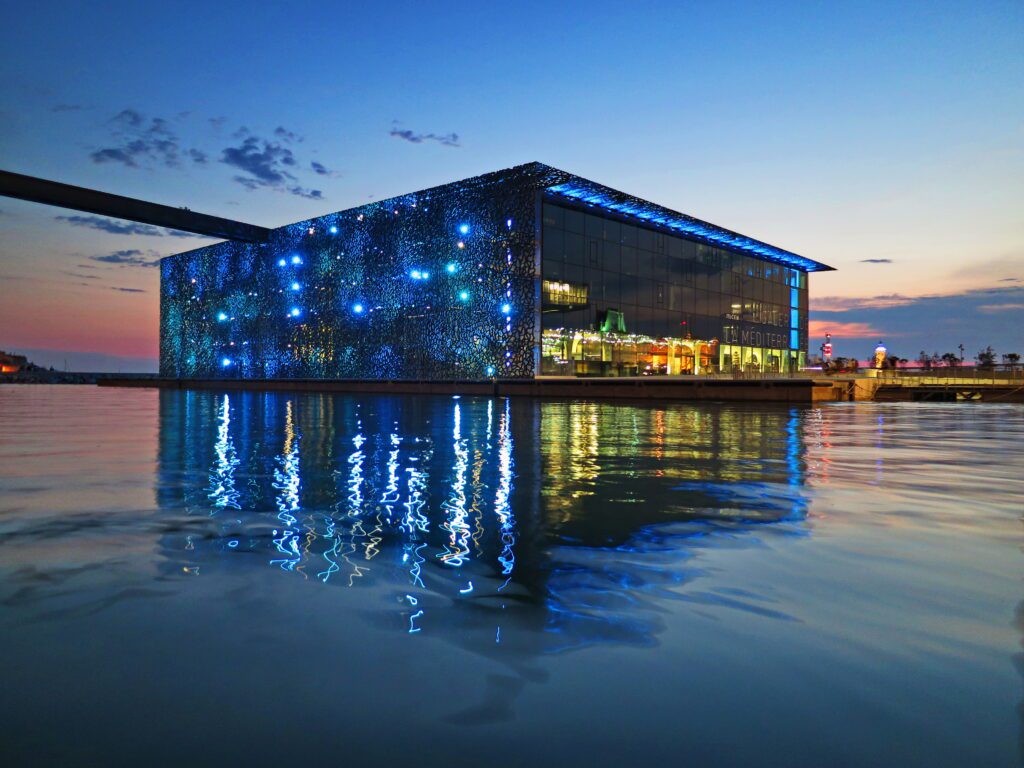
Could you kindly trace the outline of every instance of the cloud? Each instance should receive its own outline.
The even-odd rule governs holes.
[[[341,174],[328,168],[318,161],[312,161],[310,164],[311,169],[318,175],[330,177],[340,177]]]
[[[284,141],[291,143],[303,142],[305,138],[292,131],[288,130],[280,126],[274,130],[274,136]]]
[[[277,186],[295,177],[284,168],[297,165],[291,149],[248,135],[238,147],[228,147],[223,150],[221,162],[239,169],[253,177],[252,182],[259,186]]]
[[[311,189],[306,189],[296,185],[287,188],[287,191],[293,194],[309,199],[322,200],[323,196],[321,190]]]
[[[881,258],[872,258],[870,259],[865,259],[861,260],[861,263],[876,264],[889,264],[893,263],[893,259]]]
[[[167,229],[137,222],[118,221],[96,216],[70,215],[72,216],[56,216],[56,220],[65,221],[73,225],[99,230],[110,234],[127,235],[158,236],[166,236],[182,238],[204,238],[208,236],[198,234]]]
[[[895,344],[890,346],[894,354],[912,358],[921,350],[953,351],[961,342],[967,349],[981,349],[990,345],[1000,352],[1024,351],[1024,332],[1020,323],[1012,322],[1006,313],[1024,311],[1024,285],[1007,285],[993,288],[968,290],[953,294],[912,296],[895,295],[855,298],[826,297],[812,301],[809,329],[811,340],[809,346],[813,352],[824,332],[831,332],[837,345],[836,355],[869,357],[871,350],[865,343],[892,337]]]
[[[183,148],[178,137],[167,120],[159,117],[148,119],[137,110],[124,109],[109,121],[114,145],[95,150],[89,155],[93,162],[98,164],[113,163],[133,168],[141,167],[146,161],[173,168],[180,166],[184,158],[197,163],[206,163],[205,154],[197,150]]]
[[[415,144],[420,144],[429,141],[433,141],[441,144],[445,146],[456,147],[461,147],[459,136],[454,132],[446,134],[424,133],[417,133],[408,129],[402,129],[395,126],[390,130],[389,135],[406,141]]]
[[[160,228],[151,225],[134,222],[123,222],[95,216],[70,215],[72,216],[56,216],[56,220],[65,221],[73,225],[100,230],[111,234],[130,235],[161,236],[163,233]]]
[[[91,279],[96,280],[101,279],[99,275],[90,275],[78,273],[66,270],[63,270],[61,273],[66,275],[81,279]]]
[[[1013,277],[1009,277],[1005,278],[1000,278],[997,282],[1001,282],[1014,283],[1021,282],[1021,278]]]
[[[137,249],[125,249],[116,251],[112,253],[103,255],[89,256],[90,260],[107,264],[113,264],[121,266],[140,267],[156,267],[159,263],[159,256],[151,251],[147,253]]]
[[[147,291],[144,289],[133,288],[125,287],[111,287],[111,290],[122,292],[133,293],[143,293]]]
[[[79,111],[85,108],[79,104],[66,104],[62,103],[56,105],[51,108],[51,111],[57,113],[64,112]]]
[[[810,302],[812,311],[823,312],[839,312],[851,310],[870,309],[878,309],[888,307],[900,306],[914,302],[914,298],[899,294],[889,294],[870,297],[839,297],[831,296],[819,297],[811,296]]]
[[[1024,310],[1024,303],[1002,303],[1000,304],[992,304],[980,305],[977,307],[978,311],[986,313],[991,313]]]
[[[835,337],[846,338],[876,338],[887,335],[892,337],[892,333],[887,334],[877,329],[868,322],[843,322],[820,320],[810,320],[808,326],[809,337],[823,337],[828,332]]]
[[[234,181],[250,190],[267,188],[285,192],[309,199],[323,200],[322,191],[301,186],[293,171],[298,169],[298,163],[291,149],[280,144],[257,137],[243,127],[235,137],[245,136],[239,145],[225,148],[222,152],[221,162],[242,171],[248,175],[237,175],[233,177]],[[278,131],[286,130],[279,127]]]

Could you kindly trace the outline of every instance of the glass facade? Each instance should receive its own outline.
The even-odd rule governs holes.
[[[807,272],[704,244],[649,227],[544,199],[542,228],[541,375],[615,376],[726,373],[790,373],[802,368],[807,348]]]

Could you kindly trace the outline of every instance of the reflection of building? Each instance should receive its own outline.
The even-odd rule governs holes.
[[[830,267],[536,162],[279,228],[266,244],[222,243],[164,259],[161,266],[161,374],[176,377],[438,379],[527,378],[539,375],[608,376],[692,374],[716,371],[790,371],[802,365],[807,346],[807,273]]]
[[[540,402],[514,399],[350,397],[162,390],[160,424],[158,505],[177,521],[162,543],[168,562],[176,571],[196,572],[257,562],[328,583],[351,586],[383,578],[449,595],[473,581],[479,594],[514,589],[534,603],[547,599],[551,579],[566,577],[556,561],[576,557],[569,550],[625,545],[656,524],[729,524],[732,534],[753,521],[800,520],[804,515],[804,447],[798,412],[790,409],[748,409],[725,406],[625,406],[586,402]],[[258,560],[228,560],[233,554],[262,555]]]

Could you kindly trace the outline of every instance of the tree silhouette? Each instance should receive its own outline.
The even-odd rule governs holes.
[[[980,369],[990,370],[994,367],[996,360],[996,354],[991,345],[978,352],[976,356],[976,360]]]

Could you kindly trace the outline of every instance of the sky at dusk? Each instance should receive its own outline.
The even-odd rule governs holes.
[[[301,3],[4,3],[0,41],[0,168],[273,227],[528,161],[540,161],[832,265],[838,271],[811,276],[811,351],[831,329],[840,355],[866,358],[880,337],[902,357],[965,346],[969,357],[984,346],[1024,353],[1024,5],[1019,2],[802,4],[796,3]],[[156,370],[160,281],[156,259],[214,241],[0,197],[0,349],[28,353],[37,363],[86,370]]]

